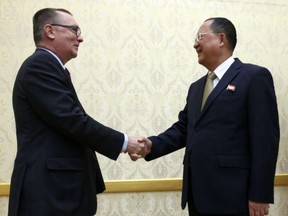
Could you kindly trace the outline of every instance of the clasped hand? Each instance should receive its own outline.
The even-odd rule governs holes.
[[[129,136],[128,139],[128,145],[125,153],[128,153],[131,159],[131,160],[135,161],[139,159],[139,158],[143,158],[148,154],[150,153],[152,145],[152,143],[148,138],[137,136]]]

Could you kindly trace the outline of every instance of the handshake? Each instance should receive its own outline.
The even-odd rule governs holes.
[[[139,159],[139,158],[143,158],[148,154],[150,153],[152,145],[152,142],[147,138],[143,137],[129,136],[128,139],[128,144],[125,153],[128,153],[132,161],[135,161]]]

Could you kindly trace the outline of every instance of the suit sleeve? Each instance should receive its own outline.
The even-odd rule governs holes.
[[[69,85],[68,78],[62,69],[51,63],[47,64],[47,60],[46,63],[35,65],[30,65],[25,76],[22,77],[23,90],[25,98],[29,101],[39,118],[47,124],[57,132],[60,133],[70,140],[100,153],[112,159],[116,159],[121,151],[124,140],[124,135],[121,133],[103,125],[92,118],[85,112],[80,103],[74,90],[72,83]]]
[[[251,161],[251,174],[249,194],[249,200],[268,203],[273,203],[273,188],[277,157],[278,154],[279,140],[280,133],[276,98],[274,88],[272,76],[268,70],[262,68],[259,73],[255,76],[250,85],[248,103],[249,117],[249,125]]]
[[[179,114],[178,117],[178,121],[173,124],[172,126],[162,133],[161,132],[158,136],[154,136],[148,137],[152,142],[152,146],[151,153],[145,157],[145,160],[149,161],[155,159],[173,152],[182,148],[185,147],[186,142],[187,130],[187,103],[185,107]]]

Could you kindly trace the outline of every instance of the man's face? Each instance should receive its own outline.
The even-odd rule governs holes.
[[[79,27],[74,18],[69,14],[62,12],[58,12],[60,15],[59,23],[55,23],[53,27],[55,31],[55,39],[53,43],[53,46],[56,53],[60,58],[64,64],[73,58],[77,57],[78,50],[80,43],[84,41],[83,40],[82,36],[80,34],[77,38],[77,34],[76,30],[78,26]],[[61,26],[59,25],[64,25],[67,27]]]
[[[215,33],[211,30],[210,26],[213,21],[209,20],[209,21],[204,22],[200,28],[199,29],[195,39],[194,47],[198,55],[198,62],[208,69],[213,67],[217,64],[217,60],[218,60],[220,56],[219,49],[220,42],[219,38],[219,34]]]

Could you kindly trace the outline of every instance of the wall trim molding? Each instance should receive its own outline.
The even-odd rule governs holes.
[[[105,181],[106,189],[104,193],[118,193],[141,192],[150,192],[173,191],[181,191],[182,189],[182,178],[167,178],[163,179],[142,179],[120,180],[109,180]],[[288,186],[288,174],[277,174],[275,177],[274,185],[277,186]],[[0,183],[0,196],[9,196],[10,187],[10,183]]]

